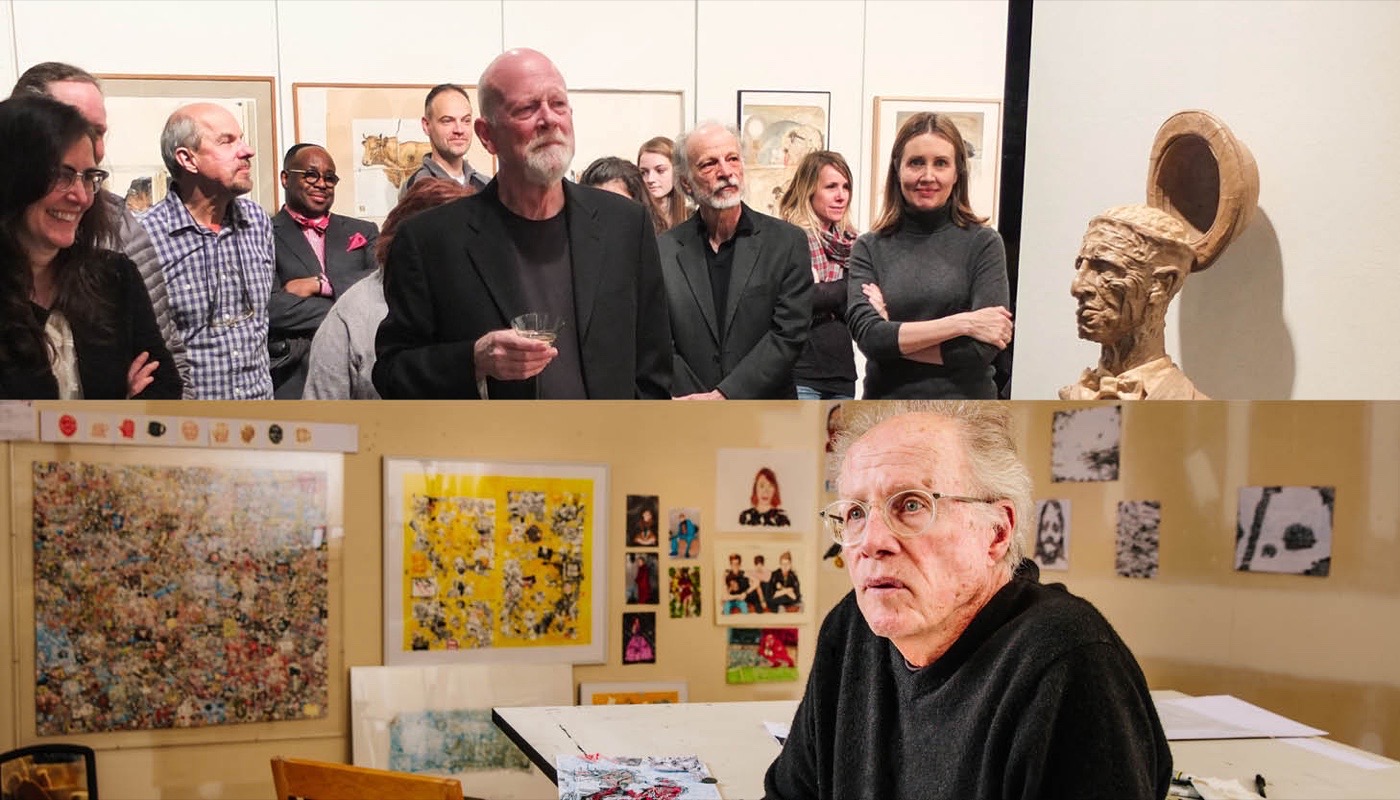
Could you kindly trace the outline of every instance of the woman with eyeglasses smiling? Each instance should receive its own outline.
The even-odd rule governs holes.
[[[0,102],[0,271],[0,399],[63,399],[180,398],[181,382],[157,326],[150,300],[135,266],[126,256],[99,248],[112,224],[103,203],[93,203],[107,175],[96,166],[93,131],[76,109],[47,97],[23,96]]]

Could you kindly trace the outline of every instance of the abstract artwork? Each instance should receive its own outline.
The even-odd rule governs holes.
[[[830,92],[783,92],[739,90],[738,95],[738,112],[741,155],[745,168],[745,202],[757,210],[777,217],[781,197],[786,191],[800,162],[808,153],[828,149],[830,108]]]
[[[909,117],[921,112],[930,112],[950,118],[963,138],[968,156],[968,185],[970,204],[977,215],[989,218],[989,224],[995,227],[998,214],[999,170],[1001,155],[1001,102],[996,100],[956,100],[902,97],[875,97],[874,105],[873,141],[870,220],[878,218],[893,146],[899,129]]]
[[[1097,482],[1118,480],[1120,465],[1121,407],[1113,405],[1054,412],[1052,427],[1052,482]]]
[[[175,76],[151,75],[101,75],[108,122],[104,168],[112,174],[106,186],[126,199],[128,209],[138,214],[166,197],[171,177],[160,154],[160,135],[170,114],[180,107],[195,102],[210,102],[229,110],[242,129],[246,143],[254,150],[251,198],[271,214],[278,210],[277,194],[280,157],[276,140],[277,123],[274,106],[274,78],[268,77]]]
[[[1155,578],[1158,572],[1159,532],[1161,517],[1161,504],[1157,501],[1125,501],[1118,504],[1115,549],[1115,568],[1118,575],[1133,578]]]
[[[1069,566],[1070,522],[1071,502],[1064,499],[1039,500],[1036,505],[1036,536],[1034,545],[1033,558],[1042,570],[1067,570]]]
[[[1240,488],[1234,566],[1239,571],[1270,572],[1325,577],[1329,575],[1336,487],[1318,486],[1256,486]]]
[[[631,798],[639,800],[720,800],[721,796],[716,785],[705,765],[695,756],[651,757],[631,757],[588,755],[561,755],[556,758],[559,800],[597,800]]]
[[[552,784],[492,722],[492,707],[571,704],[572,698],[572,667],[567,664],[510,664],[464,664],[418,667],[351,667],[351,707],[353,762],[358,766],[457,777],[472,795],[529,800],[553,795]]]
[[[671,566],[669,570],[670,587],[669,608],[671,618],[701,617],[703,606],[701,594],[701,571],[699,566]]]
[[[605,466],[450,462],[386,459],[385,516],[385,663],[450,663],[462,661],[561,660],[595,664],[603,659],[601,578],[605,545],[606,470]]]
[[[728,640],[726,666],[726,684],[744,684],[764,682],[790,682],[798,680],[797,658],[798,628],[731,628],[728,632]]]
[[[322,718],[328,711],[328,478],[325,472],[36,461],[33,465],[33,526],[37,733],[42,736]]]

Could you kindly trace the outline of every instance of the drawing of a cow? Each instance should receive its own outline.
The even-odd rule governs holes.
[[[364,166],[380,165],[384,167],[385,176],[394,188],[399,188],[407,177],[415,172],[421,165],[423,156],[431,152],[431,145],[424,141],[399,141],[397,136],[365,135],[362,140],[363,151],[362,162]]]

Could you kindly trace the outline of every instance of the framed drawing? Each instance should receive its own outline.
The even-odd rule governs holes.
[[[396,202],[403,181],[420,167],[423,156],[432,150],[422,124],[424,100],[432,84],[355,84],[293,83],[292,90],[296,141],[323,144],[332,156],[342,181],[338,188],[340,212],[381,224]],[[474,134],[465,158],[476,169],[489,177],[495,174],[495,160]],[[479,108],[476,87],[463,84],[475,110]]]
[[[710,527],[719,531],[747,531],[755,533],[795,533],[813,531],[817,520],[817,460],[813,451],[748,448],[732,448],[716,450],[716,505],[717,521]]]
[[[608,472],[604,465],[494,463],[385,458],[384,660],[387,665],[510,661],[598,663],[604,662]]]
[[[457,777],[474,796],[527,800],[551,796],[555,786],[492,721],[493,707],[570,705],[572,701],[572,666],[565,664],[461,664],[426,667],[352,667],[350,671],[353,760],[354,765],[394,771]]]
[[[55,737],[100,749],[322,735],[344,729],[344,710],[335,700],[345,690],[339,634],[342,483],[340,455],[74,444],[15,444],[11,482],[17,585],[34,586],[17,600],[17,725],[40,741]]]
[[[680,91],[607,90],[603,89],[570,89],[569,98],[573,113],[575,137],[575,153],[570,170],[570,177],[576,179],[592,161],[605,156],[615,156],[634,162],[641,143],[660,134],[674,139],[685,129],[684,94]]]
[[[830,93],[822,91],[776,91],[738,90],[736,117],[739,121],[741,153],[745,167],[745,203],[764,213],[777,216],[779,203],[801,160],[807,153],[829,148]]]
[[[243,76],[152,75],[106,74],[98,76],[102,82],[108,119],[105,167],[112,175],[107,187],[125,197],[132,212],[140,212],[166,197],[171,176],[160,155],[160,135],[170,114],[181,106],[196,102],[212,102],[229,110],[243,129],[245,139],[255,153],[253,160],[253,188],[249,195],[271,214],[278,210],[278,177],[281,159],[276,136],[275,89],[273,77]]]
[[[718,625],[750,627],[767,626],[787,626],[810,623],[815,618],[807,591],[802,585],[801,574],[809,563],[807,546],[777,541],[760,543],[750,541],[742,543],[717,542],[712,549],[714,584],[712,597]]]
[[[944,99],[876,96],[874,106],[870,220],[876,220],[880,212],[892,148],[900,126],[914,113],[927,112],[949,115],[962,134],[969,153],[969,197],[973,212],[989,217],[989,225],[996,226],[998,216],[999,187],[999,172],[1001,153],[1001,104],[1000,100]]]
[[[615,682],[581,683],[579,687],[579,705],[661,704],[688,702],[687,683],[681,682]]]

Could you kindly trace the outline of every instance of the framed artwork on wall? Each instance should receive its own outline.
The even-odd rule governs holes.
[[[811,575],[803,575],[810,560],[807,545],[777,541],[759,543],[751,540],[740,542],[717,542],[712,550],[713,600],[717,625],[749,627],[801,625],[811,623],[815,617],[809,592],[814,584]],[[804,576],[808,582],[807,588],[801,584]]]
[[[160,135],[170,114],[180,107],[195,102],[212,102],[229,110],[241,126],[247,143],[253,150],[253,189],[248,195],[272,215],[278,210],[278,178],[281,156],[278,148],[274,77],[253,76],[222,76],[105,74],[98,76],[102,82],[109,129],[106,140],[105,168],[112,174],[107,188],[126,198],[128,207],[137,214],[167,196],[171,176],[160,155]]]
[[[810,152],[829,148],[830,91],[783,91],[739,90],[737,94],[737,112],[741,153],[745,167],[745,203],[764,213],[777,216],[779,203],[803,157]]]
[[[444,461],[386,457],[384,499],[384,660],[386,665],[508,661],[598,663],[605,661],[605,625],[608,471],[605,465]]]
[[[998,215],[1002,128],[1001,117],[1002,101],[986,99],[947,99],[876,96],[874,100],[870,194],[870,220],[877,220],[881,208],[892,148],[900,127],[912,114],[928,112],[950,116],[962,135],[969,152],[969,198],[974,213],[990,218],[988,224],[996,226]]]
[[[425,97],[434,86],[425,84],[359,84],[293,83],[292,91],[296,141],[322,144],[332,156],[342,183],[337,187],[338,212],[381,224],[396,202],[401,184],[421,166],[422,157],[432,149],[422,124]],[[495,174],[495,160],[474,134],[465,158],[474,168],[489,177]],[[478,107],[476,86],[462,84],[469,96],[474,112]]]

